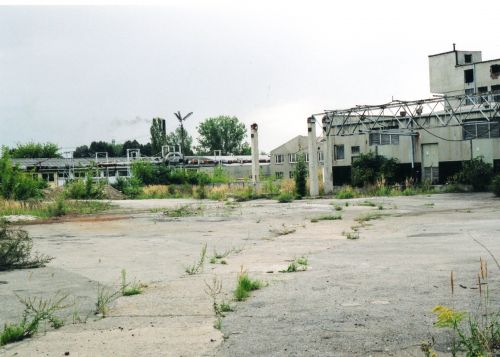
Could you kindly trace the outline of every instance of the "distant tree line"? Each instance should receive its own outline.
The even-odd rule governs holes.
[[[222,155],[248,155],[252,152],[250,146],[245,140],[247,131],[244,124],[234,116],[219,116],[205,119],[197,126],[198,138],[198,145],[193,147],[193,138],[186,130],[179,127],[169,133],[165,133],[162,127],[162,118],[153,118],[150,130],[150,142],[142,144],[135,140],[128,140],[123,143],[118,143],[102,141],[93,141],[88,145],[77,146],[72,157],[79,158],[90,158],[95,157],[96,153],[107,153],[108,157],[126,157],[128,149],[140,149],[141,156],[160,156],[163,146],[182,146],[181,150],[184,155],[213,155],[215,151],[220,150]],[[25,144],[19,144],[14,148],[8,150],[10,158],[62,158],[57,144],[51,143],[38,143],[30,142]]]

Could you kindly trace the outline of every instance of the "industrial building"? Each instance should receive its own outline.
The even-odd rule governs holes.
[[[378,105],[359,105],[351,108],[325,111],[308,117],[308,141],[302,140],[301,150],[307,149],[310,155],[317,155],[319,145],[324,161],[332,164],[323,166],[326,191],[330,185],[341,185],[350,182],[352,162],[362,153],[374,152],[385,157],[398,159],[401,177],[412,177],[417,180],[428,180],[436,184],[443,183],[460,170],[464,161],[481,156],[487,162],[493,164],[496,171],[500,171],[500,59],[483,61],[481,51],[457,51],[454,46],[452,51],[429,56],[429,71],[431,98],[411,101],[396,100]],[[271,173],[279,172],[287,164],[294,165],[289,159],[298,151],[296,145],[285,144],[271,151]],[[317,139],[314,131],[319,123],[322,135]],[[310,161],[310,173],[317,170]],[[316,143],[311,149],[307,142]]]

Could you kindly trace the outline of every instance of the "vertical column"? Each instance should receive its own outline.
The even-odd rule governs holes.
[[[258,188],[259,178],[259,168],[260,170],[259,162],[259,158],[258,135],[258,125],[255,123],[251,125],[251,143],[252,165],[252,181],[256,190]]]
[[[330,122],[329,118],[325,115],[322,120],[323,127],[324,147],[323,145],[324,156],[323,179],[324,194],[331,194],[333,191],[333,176],[332,167],[333,163],[332,156],[332,139],[329,133]]]
[[[308,127],[308,141],[309,163],[309,183],[310,185],[309,190],[312,197],[318,196],[319,192],[318,179],[317,171],[318,167],[317,146],[316,137],[316,131],[315,118],[311,116],[307,119]]]

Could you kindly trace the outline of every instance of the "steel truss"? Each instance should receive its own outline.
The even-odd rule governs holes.
[[[363,133],[378,132],[397,133],[403,135],[410,135],[416,129],[428,129],[451,126],[461,126],[466,122],[477,121],[488,122],[499,118],[500,110],[500,92],[488,92],[479,94],[465,94],[453,96],[438,96],[428,99],[409,101],[394,100],[388,103],[379,105],[359,105],[348,109],[336,110],[326,110],[322,113],[314,114],[313,117],[321,117],[323,124],[323,133],[327,135],[340,136],[355,135]]]

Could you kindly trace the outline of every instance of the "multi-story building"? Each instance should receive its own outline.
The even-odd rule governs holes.
[[[462,167],[464,161],[481,156],[485,161],[494,165],[496,171],[500,171],[500,59],[483,61],[480,51],[457,51],[454,47],[453,51],[429,56],[430,91],[436,95],[432,98],[412,101],[395,101],[378,105],[358,106],[352,108],[328,111],[313,115],[317,122],[323,122],[323,137],[330,135],[331,148],[324,147],[326,140],[319,140],[322,151],[331,150],[332,158],[333,184],[338,185],[350,182],[351,173],[351,163],[362,153],[374,152],[389,158],[398,159],[400,170],[400,177],[412,177],[418,180],[425,179],[437,183],[444,183]],[[272,151],[284,158],[296,150],[292,145],[290,153],[286,151],[287,143]],[[273,154],[271,164],[271,172],[286,171],[279,169],[279,164]],[[303,148],[307,150],[307,141],[303,138],[304,144]]]

